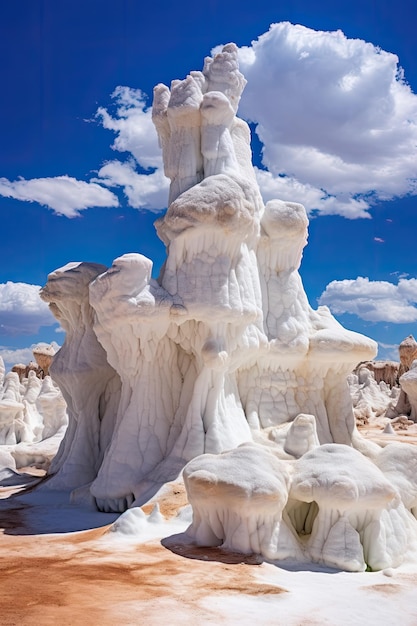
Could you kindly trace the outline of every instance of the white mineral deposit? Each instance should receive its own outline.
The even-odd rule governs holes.
[[[406,395],[407,399],[410,409],[409,417],[413,422],[417,422],[417,360],[414,360],[411,365],[410,369],[401,376],[399,380],[402,392]]]
[[[94,479],[102,461],[104,451],[111,440],[120,393],[120,378],[109,364],[104,350],[93,330],[94,313],[89,301],[88,294],[89,284],[94,278],[105,270],[105,266],[91,263],[70,263],[49,275],[47,284],[41,292],[41,297],[50,304],[50,308],[66,332],[65,342],[56,355],[50,369],[51,375],[60,388],[67,405],[68,417],[69,421],[67,431],[50,471],[53,477],[47,485],[47,489],[75,489],[84,485]]]
[[[65,402],[59,388],[48,375],[41,379],[36,374],[37,368],[22,364],[8,373],[0,356],[0,498],[2,488],[13,487],[17,488],[39,482],[40,478],[48,468],[63,438],[68,421]],[[53,346],[37,345],[36,348],[51,355],[54,351]],[[28,474],[26,468],[31,468]]]
[[[162,550],[165,564],[182,563],[186,555],[203,561],[185,563],[203,577],[212,568],[207,555],[220,554],[222,563],[258,563],[261,584],[301,585],[305,601],[305,576],[318,575],[314,593],[328,596],[330,571],[345,570],[339,593],[346,597],[353,571],[364,586],[366,577],[377,576],[379,586],[408,566],[414,572],[417,559],[417,447],[403,441],[400,428],[417,422],[417,369],[415,361],[401,376],[403,407],[408,401],[409,414],[398,413],[397,368],[379,367],[390,376],[388,384],[364,366],[376,356],[376,342],[342,327],[325,306],[315,310],[309,305],[299,271],[308,234],[308,218],[303,205],[278,199],[263,203],[251,161],[249,126],[235,115],[246,80],[239,71],[236,45],[228,43],[219,54],[205,60],[203,71],[192,71],[185,79],[154,87],[153,117],[170,186],[167,212],[154,225],[166,248],[166,261],[157,280],[152,278],[152,261],[138,253],[123,254],[110,266],[74,261],[51,273],[41,295],[66,332],[65,342],[51,362],[41,361],[51,374],[40,380],[33,371],[21,380],[0,361],[0,428],[1,458],[9,481],[24,461],[31,462],[26,444],[41,446],[63,429],[68,413],[68,429],[43,483],[14,501],[31,508],[30,532],[81,530],[97,525],[112,524],[99,540],[95,534],[93,554],[106,553],[106,559],[146,560]],[[378,436],[372,441],[363,435],[377,424]],[[402,352],[414,355],[416,345],[410,339]],[[130,542],[156,541],[148,544],[132,552]],[[79,556],[81,548],[64,548]],[[392,420],[386,419],[389,402]],[[267,602],[270,611],[276,595]]]
[[[372,340],[343,328],[324,306],[313,311],[307,299],[299,272],[309,222],[303,205],[274,199],[264,206],[251,164],[250,135],[247,124],[235,116],[245,80],[239,71],[236,46],[229,44],[212,59],[207,57],[202,72],[191,72],[185,79],[154,87],[153,119],[160,139],[166,174],[171,180],[168,210],[156,223],[157,233],[167,246],[167,258],[157,281],[151,278],[152,262],[139,254],[125,254],[114,261],[111,268],[85,263],[72,263],[52,273],[41,294],[68,333],[64,344],[50,368],[68,404],[69,427],[45,488],[85,494],[103,511],[123,512],[127,508],[144,504],[164,483],[177,478],[182,469],[195,518],[186,534],[200,545],[216,545],[278,559],[313,561],[351,571],[398,566],[414,548],[417,522],[411,512],[415,508],[401,482],[382,472],[391,443],[385,449],[365,441],[358,432],[347,378],[357,364],[374,358],[377,346]],[[366,420],[381,413],[381,395],[387,398],[368,369],[358,373],[355,412]]]

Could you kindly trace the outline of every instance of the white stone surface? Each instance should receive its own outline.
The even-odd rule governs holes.
[[[410,544],[408,537],[410,532],[411,546],[417,529],[417,520],[408,514],[395,487],[371,461],[349,446],[333,444],[326,444],[308,452],[294,464],[294,475],[289,495],[291,511],[290,517],[294,520],[297,531],[306,537],[305,550],[314,561],[349,571],[360,571],[369,568],[376,570],[400,565],[406,556]],[[315,510],[311,513],[313,505]]]
[[[3,386],[5,374],[5,366],[3,358],[0,355],[0,388]]]
[[[233,450],[216,455],[207,454],[197,457],[188,464],[183,472],[189,500],[193,507],[193,520],[187,531],[187,535],[199,545],[208,546],[218,546],[245,554],[256,553],[261,554],[268,558],[297,558],[301,554],[292,532],[282,519],[282,513],[288,499],[291,471],[291,466],[275,456],[272,451],[254,444],[245,444]]]
[[[35,371],[30,370],[27,377],[20,381],[17,373],[12,371],[4,375],[0,390],[0,444],[11,446],[36,443],[53,436],[59,431],[65,428],[68,421],[66,411],[66,405],[58,386],[54,384],[48,375],[43,381],[37,378]]]
[[[354,413],[357,420],[367,422],[372,421],[381,416],[385,415],[389,404],[396,402],[400,391],[398,387],[390,388],[383,380],[379,383],[376,382],[373,372],[366,367],[362,367],[358,369],[357,374],[351,374],[348,379],[354,406]]]
[[[259,553],[271,559],[310,561],[354,571],[397,566],[414,551],[416,532],[415,479],[399,460],[399,451],[364,442],[357,430],[347,377],[357,364],[375,357],[376,342],[343,328],[324,306],[314,311],[307,300],[299,272],[303,249],[307,241],[308,218],[302,205],[273,199],[264,207],[251,163],[249,127],[235,116],[245,81],[238,68],[236,47],[229,43],[219,55],[205,60],[203,71],[192,72],[184,79],[154,89],[153,117],[162,149],[165,171],[171,182],[167,213],[156,222],[157,233],[167,246],[167,258],[157,281],[151,278],[152,262],[138,253],[125,254],[114,261],[111,268],[85,263],[71,263],[51,274],[42,294],[68,334],[50,369],[68,404],[70,427],[51,470],[50,488],[73,490],[73,497],[94,498],[100,510],[120,512],[144,503],[164,483],[176,477],[182,468],[194,516],[187,535],[201,545],[223,545],[226,549]],[[407,457],[414,468],[415,452],[407,448]],[[136,513],[125,516],[127,533]]]
[[[417,422],[417,360],[414,360],[411,365],[411,368],[401,376],[399,380],[402,391],[406,394],[410,409],[409,417],[413,422]]]
[[[325,566],[351,571],[378,570],[398,566],[416,551],[417,521],[412,513],[416,513],[416,449],[406,444],[390,444],[381,451],[375,464],[352,447],[339,444],[315,446],[294,462],[279,460],[273,449],[246,444],[234,450],[217,455],[206,454],[195,458],[184,468],[184,480],[193,510],[193,520],[186,533],[199,546],[216,546],[244,553],[256,553],[273,560],[289,559],[304,562],[312,561]]]
[[[121,383],[121,395],[112,439],[92,488],[92,492],[101,508],[108,508],[107,498],[112,500],[112,508],[122,511],[133,502],[136,485],[167,455],[171,430],[179,404],[181,387],[181,375],[176,347],[168,338],[169,312],[172,300],[162,287],[150,279],[152,264],[147,258],[137,254],[129,254],[116,259],[110,269],[98,277],[90,286],[90,300],[96,311],[94,330],[107,352],[109,362],[120,375]]]
[[[67,405],[69,423],[65,437],[49,471],[55,476],[46,484],[48,488],[74,489],[92,481],[96,475],[113,432],[120,391],[120,379],[108,363],[105,352],[93,331],[93,312],[88,299],[88,285],[97,275],[106,270],[105,266],[89,263],[70,263],[48,275],[48,282],[41,292],[41,297],[46,301],[66,332],[65,342],[54,358],[50,371],[52,378],[59,386]]]

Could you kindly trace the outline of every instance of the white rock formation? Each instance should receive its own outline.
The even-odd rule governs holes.
[[[37,408],[37,402],[41,389],[42,383],[34,371],[30,371],[28,377],[23,398],[24,410],[24,420],[28,429],[32,434],[32,441],[36,442],[41,440],[43,433],[43,419]]]
[[[3,386],[5,374],[6,373],[4,361],[2,357],[0,355],[0,390]]]
[[[54,383],[48,374],[43,380],[39,393],[36,399],[36,407],[42,418],[43,429],[42,432],[42,439],[46,439],[53,436],[68,426],[67,406],[59,387]]]
[[[261,284],[264,319],[263,326],[268,342],[263,344],[256,357],[255,363],[251,362],[240,373],[240,383],[241,397],[252,427],[259,426],[263,428],[285,422],[302,412],[315,415],[320,442],[350,443],[354,425],[351,400],[345,379],[357,362],[358,356],[374,352],[374,342],[341,327],[324,306],[314,312],[309,305],[298,270],[301,262],[302,252],[307,240],[307,217],[303,205],[278,201],[267,202],[261,222],[262,234],[257,251]]]
[[[189,75],[184,81],[174,81],[171,85],[171,91],[163,85],[156,86],[154,92],[153,120],[158,131],[160,142],[163,152],[165,175],[171,179],[169,203],[176,199],[179,195],[202,180],[202,162],[200,133],[201,117],[200,108],[202,97],[199,77]],[[177,146],[181,146],[180,151]]]
[[[407,536],[411,529],[413,534],[417,528],[416,520],[409,517],[395,487],[371,461],[351,447],[327,443],[309,452],[296,462],[289,498],[290,517],[297,531],[305,534],[305,550],[313,561],[350,571],[360,571],[369,568],[375,570],[398,566],[404,559],[410,544]]]
[[[417,524],[415,517],[417,498],[416,466],[417,458],[414,446],[390,444],[380,452],[375,463],[351,447],[338,444],[317,445],[294,462],[279,460],[274,449],[246,443],[236,449],[219,455],[206,454],[195,458],[184,468],[184,480],[193,510],[193,520],[187,531],[187,536],[200,546],[216,546],[244,553],[258,553],[271,560],[289,559],[307,562],[312,561],[331,567],[352,571],[377,570],[400,565],[411,551],[416,552]]]
[[[35,358],[37,364],[41,371],[42,377],[43,378],[49,374],[49,368],[52,362],[53,358],[55,354],[55,348],[51,345],[40,343],[33,348],[33,354]]]
[[[25,407],[22,400],[20,389],[20,382],[18,374],[14,372],[9,372],[5,377],[0,402],[0,443],[12,445],[31,438],[30,434],[24,420],[24,411]]]
[[[308,225],[307,213],[300,204],[273,200],[264,206],[252,167],[249,127],[235,116],[245,81],[238,68],[236,47],[229,43],[215,59],[207,58],[202,72],[192,72],[183,80],[155,87],[153,115],[163,153],[165,172],[171,181],[168,211],[155,225],[168,250],[166,262],[157,281],[151,278],[152,262],[139,254],[126,254],[116,259],[111,268],[85,263],[72,263],[51,274],[42,294],[67,332],[66,341],[51,365],[51,376],[58,382],[68,403],[70,426],[52,470],[51,488],[81,489],[96,501],[99,510],[121,511],[144,503],[164,482],[176,477],[186,464],[184,478],[195,516],[187,534],[200,545],[219,545],[244,552],[256,551],[270,559],[310,560],[349,570],[397,566],[412,549],[417,526],[414,476],[392,477],[398,452],[390,454],[376,445],[366,445],[356,430],[347,377],[358,362],[371,360],[377,351],[374,341],[343,328],[324,306],[314,311],[307,301],[299,271]]]
[[[399,374],[400,393],[398,398],[396,404],[392,403],[387,412],[387,417],[392,418],[399,416],[409,416],[412,421],[416,422],[417,414],[417,410],[415,406],[416,397],[416,393],[413,389],[413,382],[415,374],[407,374],[412,367],[414,361],[417,357],[417,343],[412,335],[408,335],[399,345],[399,355],[400,359]],[[410,390],[412,397],[414,396],[414,409],[410,401],[407,390]],[[404,381],[404,387],[401,381]],[[406,373],[407,375],[403,378]]]
[[[257,553],[271,559],[296,559],[302,557],[302,550],[297,544],[295,531],[281,517],[287,503],[291,479],[291,465],[277,458],[269,449],[253,444],[244,444],[234,450],[216,455],[207,454],[197,457],[188,464],[184,471],[184,479],[189,500],[193,508],[193,520],[186,533],[200,546],[222,546],[222,548],[244,553]]]
[[[109,447],[91,490],[100,508],[109,508],[122,511],[133,503],[136,485],[167,455],[171,428],[179,405],[181,385],[181,375],[176,348],[167,335],[170,319],[171,297],[151,277],[152,264],[147,258],[137,254],[127,254],[115,260],[111,268],[96,279],[90,286],[90,301],[96,311],[95,332],[102,345],[106,349],[109,362],[120,375],[122,387],[115,428]],[[112,501],[111,506],[106,502],[108,498]],[[165,393],[172,389],[175,393]]]
[[[372,372],[377,383],[384,382],[390,387],[395,387],[398,383],[400,364],[396,361],[368,361],[358,364],[353,373],[358,374],[359,370],[364,367],[368,369]]]
[[[120,378],[108,363],[105,352],[93,331],[93,312],[88,299],[89,284],[97,275],[106,270],[105,266],[88,263],[70,263],[48,275],[48,282],[41,292],[41,297],[49,303],[51,310],[60,322],[66,332],[65,342],[54,358],[50,371],[52,378],[59,386],[67,405],[69,422],[67,432],[49,472],[56,474],[48,484],[49,488],[74,489],[92,481],[95,477],[103,459],[104,453],[112,437],[120,392]]]
[[[400,375],[407,371],[411,368],[413,362],[417,357],[417,343],[413,336],[414,335],[409,335],[400,343],[399,348],[399,354],[401,366]]]
[[[315,416],[311,415],[305,414],[300,414],[295,417],[294,422],[291,422],[290,427],[286,435],[284,446],[284,451],[288,454],[296,458],[299,458],[309,451],[319,446],[320,444],[317,433]]]
[[[28,370],[28,377],[24,377],[20,380],[18,372],[12,371],[5,375],[0,388],[0,444],[12,446],[35,443],[53,436],[59,431],[63,434],[68,421],[66,413],[66,404],[59,389],[51,380],[48,375],[43,382],[37,377],[34,370]],[[22,366],[26,371],[26,366]]]
[[[374,421],[378,418],[385,415],[389,404],[396,402],[400,391],[398,387],[390,387],[384,381],[376,382],[373,370],[366,365],[363,365],[356,370],[357,374],[351,374],[348,378],[349,387],[354,407],[354,413],[357,423],[367,424]]]
[[[411,368],[402,375],[399,380],[402,392],[405,394],[410,408],[409,417],[413,422],[417,422],[417,360],[414,360],[411,365]]]

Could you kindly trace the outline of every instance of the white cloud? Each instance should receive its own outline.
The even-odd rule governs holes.
[[[3,360],[5,365],[11,367],[17,364],[22,364],[27,365],[29,362],[34,361],[33,353],[31,348],[10,349],[10,348],[0,346],[0,356]]]
[[[42,342],[37,343],[30,346],[31,347],[14,349],[8,347],[0,346],[0,357],[2,357],[7,369],[8,369],[14,365],[20,363],[27,365],[31,361],[35,361],[33,354],[33,350],[36,346],[41,345],[52,345],[56,353],[61,346],[57,343],[53,341],[51,344],[46,344]]]
[[[39,330],[41,326],[50,326],[56,324],[57,322],[50,311],[48,305],[42,301],[39,295],[40,286],[23,283],[16,283],[10,281],[0,284],[0,335],[11,335],[36,334]]]
[[[257,178],[265,201],[277,197],[303,203],[309,212],[314,211],[327,215],[336,214],[352,219],[368,217],[371,204],[378,200],[417,192],[416,174],[417,140],[417,98],[403,79],[397,57],[361,40],[348,39],[342,32],[322,32],[286,23],[274,25],[249,47],[241,48],[239,52],[241,68],[248,81],[238,114],[257,124],[257,133],[264,144],[263,161],[269,171],[257,170]],[[131,154],[143,169],[155,169],[147,182],[145,175],[136,173],[132,163],[112,162],[101,167],[97,181],[110,187],[121,185],[131,207],[164,209],[168,184],[162,173],[162,158],[146,97],[140,90],[118,87],[112,95],[117,110],[112,114],[105,108],[98,108],[97,115],[104,127],[116,133],[113,149]]]
[[[371,281],[367,278],[359,277],[353,280],[331,281],[319,299],[319,304],[328,306],[335,315],[347,313],[355,315],[366,321],[375,322],[412,323],[417,321],[417,279],[400,279],[397,285],[386,281]]]
[[[309,190],[318,190],[317,194],[307,195],[306,209],[326,214],[336,212],[347,217],[364,217],[370,196],[374,199],[385,199],[417,192],[416,171],[417,145],[417,97],[404,81],[397,57],[359,39],[349,39],[341,32],[322,32],[286,23],[274,25],[248,47],[240,48],[240,67],[248,81],[240,105],[240,115],[258,124],[257,131],[264,146],[263,161],[274,177],[284,174]],[[362,204],[358,211],[352,210],[358,202]],[[330,195],[331,201],[323,202]]]
[[[241,69],[248,81],[241,100],[239,114],[257,125],[257,132],[264,145],[263,164],[269,171],[256,171],[264,200],[279,197],[303,203],[308,211],[326,215],[337,214],[353,219],[369,217],[369,208],[378,201],[417,193],[417,97],[406,83],[396,56],[359,39],[349,39],[341,32],[324,32],[285,22],[275,24],[248,47],[239,49]],[[110,188],[122,188],[130,206],[158,211],[166,206],[168,183],[163,174],[162,156],[146,95],[140,90],[119,85],[112,95],[114,106],[97,108],[96,118],[103,127],[115,133],[112,149],[125,154],[127,161],[115,160],[103,165],[94,179],[84,183],[68,176],[13,181],[0,178],[0,195],[44,204],[60,214],[72,217],[91,206],[118,206],[118,200]],[[136,165],[143,169],[135,172]]]
[[[0,195],[7,197],[30,202],[35,201],[52,209],[58,214],[71,218],[79,215],[79,211],[92,207],[115,207],[119,205],[118,198],[107,189],[94,182],[84,182],[68,176],[60,176],[52,178],[41,178],[28,180],[22,179],[15,181],[10,181],[5,178],[0,178]]]
[[[111,115],[106,109],[101,107],[97,110],[96,117],[100,119],[104,128],[114,131],[117,135],[112,147],[118,151],[131,153],[139,164],[145,169],[162,167],[162,155],[159,147],[157,134],[151,118],[151,109],[146,107],[146,96],[141,90],[120,86],[115,89],[112,96],[117,106],[115,117]]]
[[[117,151],[130,153],[127,161],[114,160],[104,164],[98,172],[98,177],[93,181],[109,187],[121,187],[130,206],[139,209],[145,209],[157,212],[163,210],[167,205],[169,182],[163,172],[162,152],[159,146],[157,134],[151,118],[151,108],[146,107],[146,96],[140,90],[118,86],[112,95],[117,108],[115,114],[111,115],[107,109],[100,107],[97,111],[96,116],[101,122],[104,128],[111,130],[116,133],[116,139],[111,147]],[[148,173],[139,173],[136,169],[136,164],[145,170],[152,170]]]
[[[106,164],[99,170],[98,174],[99,178],[95,179],[104,185],[111,187],[122,187],[129,204],[132,208],[142,208],[154,211],[159,211],[165,208],[167,204],[169,185],[169,181],[164,175],[163,171],[159,168],[150,174],[139,174],[135,169],[133,161],[123,162],[115,160]]]
[[[342,215],[347,218],[351,219],[362,218],[370,218],[368,211],[370,204],[363,199],[355,199],[346,195],[338,195],[338,197],[329,195],[323,190],[308,184],[304,184],[295,178],[287,176],[275,176],[267,171],[255,168],[255,172],[264,202],[276,198],[288,201],[298,202],[304,205],[307,210],[315,209],[326,215]]]

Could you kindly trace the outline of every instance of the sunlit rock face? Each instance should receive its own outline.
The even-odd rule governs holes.
[[[172,299],[156,281],[151,280],[152,263],[147,258],[137,254],[127,254],[115,260],[111,268],[99,276],[90,286],[90,302],[94,306],[96,314],[94,329],[102,345],[106,350],[110,364],[119,373],[121,381],[121,395],[111,441],[91,490],[101,508],[115,508],[122,511],[134,501],[136,485],[167,455],[175,415],[179,407],[182,375],[176,347],[168,337]]]
[[[37,364],[40,369],[42,373],[42,377],[48,376],[49,372],[49,368],[52,362],[55,351],[52,345],[44,345],[40,344],[33,349],[33,354]]]
[[[352,373],[348,378],[349,387],[354,407],[354,412],[357,424],[367,424],[372,421],[381,416],[387,415],[387,407],[390,412],[391,406],[398,398],[400,391],[398,387],[391,387],[382,380],[378,383],[375,379],[374,371],[366,364],[361,365],[356,369],[356,373]]]
[[[24,420],[24,406],[20,391],[20,381],[17,372],[10,372],[5,376],[0,403],[0,443],[5,444],[15,444],[23,440],[30,440],[30,434]]]
[[[400,365],[397,361],[369,361],[358,364],[354,374],[358,374],[360,369],[364,367],[370,370],[373,374],[375,380],[378,384],[382,382],[386,383],[391,388],[392,388],[398,385],[398,381]]]
[[[51,377],[59,386],[67,404],[69,422],[66,434],[49,472],[55,475],[48,484],[49,488],[74,489],[92,481],[95,477],[103,459],[104,452],[111,439],[120,396],[120,380],[118,375],[108,363],[105,351],[99,342],[93,330],[93,310],[89,304],[88,293],[89,284],[98,275],[106,270],[105,266],[89,263],[70,263],[48,275],[48,282],[41,292],[42,299],[49,303],[51,310],[66,332],[65,342],[54,358],[50,368]]]
[[[283,512],[288,500],[292,469],[291,465],[277,458],[271,450],[254,444],[244,444],[234,450],[215,455],[207,454],[197,457],[188,464],[184,471],[184,479],[189,499],[193,507],[193,521],[186,533],[197,545],[208,546],[221,546],[225,549],[245,553],[257,553],[272,559],[299,558],[302,554],[301,548],[297,545],[296,534],[283,519]]]
[[[401,387],[402,392],[406,394],[407,398],[410,408],[410,412],[409,417],[413,422],[417,422],[417,360],[414,360],[411,365],[410,369],[401,376],[399,380]]]
[[[351,571],[377,570],[400,565],[409,550],[415,550],[416,519],[410,514],[416,502],[415,452],[412,446],[405,446],[406,462],[402,460],[401,471],[390,474],[401,453],[398,444],[388,445],[379,456],[379,467],[352,447],[335,444],[316,446],[297,460],[290,462],[279,459],[275,450],[251,444],[244,444],[234,450],[217,455],[206,454],[195,458],[184,468],[184,479],[189,499],[193,507],[193,521],[186,533],[197,545],[216,546],[244,553],[256,553],[273,560],[311,561],[331,567]]]
[[[410,335],[401,342],[399,346],[400,368],[400,375],[409,370],[411,367],[414,360],[417,359],[417,343],[413,336],[414,335]]]
[[[417,343],[413,336],[409,335],[399,344],[399,352],[400,362],[398,374],[399,378],[400,392],[396,402],[391,403],[386,413],[387,417],[391,418],[402,417],[407,417],[413,422],[417,422],[417,387],[416,383],[417,379]]]
[[[303,249],[307,241],[308,219],[303,205],[274,199],[264,206],[252,167],[249,127],[235,115],[245,81],[238,68],[237,48],[231,43],[212,59],[207,57],[202,73],[197,71],[167,87],[159,84],[154,91],[153,118],[159,136],[166,174],[171,181],[167,213],[155,223],[158,234],[167,247],[167,258],[157,281],[151,278],[152,262],[139,254],[126,254],[116,259],[110,269],[92,264],[70,264],[51,274],[42,293],[68,334],[50,369],[69,404],[70,426],[52,471],[51,485],[69,490],[84,486],[102,511],[121,511],[145,501],[182,470],[194,516],[187,536],[203,546],[218,545],[244,552],[256,552],[270,558],[312,561],[353,571],[399,565],[411,549],[417,526],[414,476],[393,479],[398,451],[366,446],[356,430],[347,377],[357,363],[375,357],[376,343],[341,326],[324,306],[314,311],[308,303],[299,272]]]

